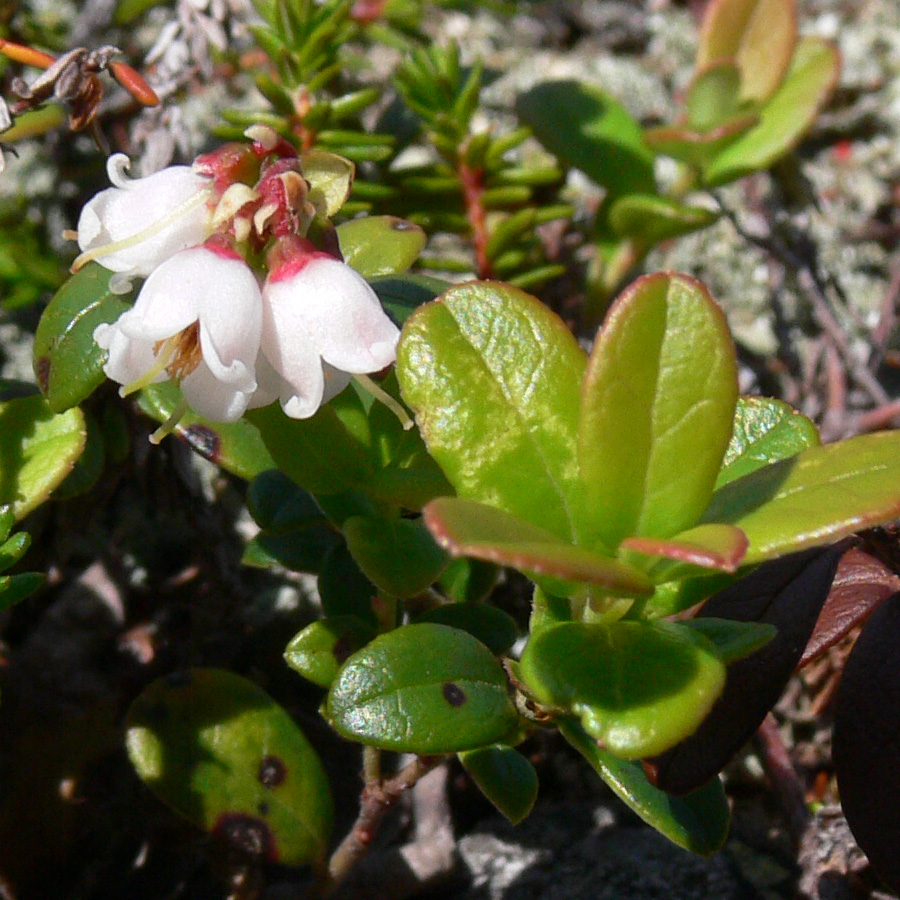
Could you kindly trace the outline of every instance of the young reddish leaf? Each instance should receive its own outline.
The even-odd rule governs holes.
[[[579,169],[607,190],[611,198],[633,194],[655,194],[656,190],[653,168],[653,154],[644,143],[640,126],[620,102],[599,88],[573,81],[551,81],[539,84],[519,96],[516,101],[516,111],[521,120],[531,127],[544,146],[565,163]]]
[[[733,431],[716,484],[716,488],[773,462],[791,457],[803,450],[820,444],[818,431],[812,421],[781,401],[770,398],[754,397],[742,397],[738,400],[733,425]]]
[[[737,393],[737,374],[735,352],[724,316],[703,286],[685,275],[665,273],[640,278],[613,305],[591,355],[583,392],[578,448],[590,532],[612,549],[628,536],[668,538],[694,526],[708,503],[731,433]]]
[[[794,0],[712,0],[707,7],[702,26],[697,57],[697,68],[702,70],[718,60],[734,60],[740,71],[740,101],[762,102],[774,93],[788,69],[797,39],[797,16]]]
[[[860,436],[839,443],[809,448],[790,458],[773,463],[727,484],[716,491],[702,521],[729,523],[741,527],[751,542],[744,563],[750,564],[777,557],[791,552],[832,542],[862,529],[892,521],[900,512],[900,432],[882,432]]]
[[[686,104],[686,122],[692,128],[702,133],[717,127],[730,119],[739,112],[739,94],[741,87],[741,72],[737,65],[730,59],[719,59],[696,73],[688,89]]]
[[[668,539],[635,537],[625,539],[621,545],[621,549],[652,557],[660,557],[686,565],[677,567],[661,561],[655,566],[639,566],[658,581],[672,580],[676,577],[684,577],[685,566],[690,566],[689,573],[696,574],[695,567],[735,572],[741,564],[748,545],[747,538],[741,530],[732,526],[719,526],[701,525]],[[630,553],[625,556],[626,561],[633,559]]]
[[[854,627],[863,621],[890,595],[900,590],[900,577],[876,558],[857,548],[852,548],[842,557],[829,594],[817,620],[813,633],[798,664],[798,669],[803,667],[840,640]]]
[[[759,116],[754,112],[738,114],[707,131],[702,132],[687,125],[668,125],[652,128],[645,131],[644,137],[647,144],[660,154],[668,156],[698,168],[704,168],[742,135],[758,124]]]
[[[597,773],[624,803],[646,822],[674,843],[694,853],[709,856],[721,848],[727,837],[730,818],[730,809],[721,780],[715,779],[697,791],[684,797],[673,797],[650,783],[639,764],[621,759],[603,749],[574,721],[559,722],[560,733],[581,754]]]
[[[845,665],[837,699],[833,740],[833,753],[842,807],[853,835],[878,873],[895,892],[900,888],[900,819],[897,814],[900,794],[897,772],[900,761],[900,655],[897,651],[897,636],[900,632],[900,594],[893,594],[875,611],[857,641]]]
[[[522,519],[482,503],[454,498],[438,498],[424,509],[425,521],[438,543],[454,555],[465,555],[515,568],[540,580],[548,577],[557,580],[599,584],[618,596],[640,596],[652,593],[652,583],[639,571],[599,552],[583,549],[561,540],[547,531]]]
[[[530,639],[519,662],[522,683],[538,702],[578,717],[585,731],[613,754],[629,760],[663,752],[695,731],[725,685],[725,667],[710,642],[702,635],[676,623],[619,621],[609,625],[568,621],[546,627]]]
[[[472,749],[509,738],[519,720],[508,694],[507,678],[501,665],[484,644],[465,632],[442,625],[426,623],[406,626],[381,635],[348,659],[331,686],[323,713],[332,726],[344,737],[384,749],[422,754],[449,753]]]
[[[420,309],[406,322],[398,349],[397,372],[404,399],[413,409],[426,444],[460,497],[486,502],[544,528],[570,543],[577,538],[578,512],[582,492],[578,479],[575,442],[585,355],[562,321],[536,299],[506,284],[470,283],[451,289],[441,299]]]
[[[538,778],[535,769],[523,755],[511,747],[500,745],[494,745],[458,754],[460,762],[473,780],[484,794],[505,817],[515,825],[525,819],[532,809],[538,793]]]
[[[839,560],[847,546],[836,546],[825,550],[813,549],[768,563],[709,599],[701,609],[699,616],[747,622],[769,623],[777,628],[777,636],[754,653],[728,666],[724,690],[710,713],[691,736],[666,753],[646,762],[648,773],[656,785],[675,794],[683,794],[697,789],[715,776],[755,732],[780,695],[797,664],[827,595]]]
[[[756,171],[765,170],[797,144],[810,127],[836,86],[840,71],[840,55],[836,47],[825,39],[805,38],[798,45],[788,75],[777,91],[760,110],[760,123],[745,133],[715,156],[703,172],[704,182],[711,187],[720,185]]]
[[[226,670],[194,669],[186,673],[159,679],[151,684],[132,705],[128,714],[126,741],[129,757],[140,778],[157,796],[188,820],[241,850],[259,856],[265,861],[297,866],[323,859],[334,818],[329,784],[319,758],[291,717],[257,685]]]

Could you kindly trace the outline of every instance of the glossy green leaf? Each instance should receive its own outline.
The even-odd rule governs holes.
[[[515,729],[519,719],[508,695],[506,676],[500,663],[482,643],[463,631],[436,624],[418,624],[403,627],[380,636],[347,660],[331,687],[323,713],[335,729],[345,737],[388,750],[426,754],[458,752],[502,741]]]
[[[533,766],[520,752],[502,744],[459,753],[460,762],[481,791],[510,822],[517,824],[525,819],[533,808],[539,787],[537,774]]]
[[[465,555],[518,569],[543,584],[545,577],[567,582],[586,582],[601,585],[618,596],[639,596],[652,592],[652,582],[638,570],[602,553],[581,548],[561,540],[538,526],[482,503],[454,498],[438,498],[424,509],[425,521],[438,543],[454,555]]]
[[[717,127],[735,116],[739,111],[739,94],[741,87],[741,76],[739,68],[732,60],[720,59],[697,73],[689,86],[686,102],[686,119],[688,126],[702,133]]]
[[[840,71],[840,57],[837,48],[828,41],[817,38],[804,38],[799,42],[788,75],[777,91],[760,111],[760,122],[715,157],[704,172],[704,182],[710,186],[717,186],[755,171],[765,170],[796,145],[808,130],[836,86]]]
[[[34,356],[35,375],[52,411],[61,412],[75,406],[91,394],[106,379],[102,367],[106,360],[106,352],[93,341],[93,333],[98,325],[113,322],[130,307],[134,295],[113,294],[109,289],[109,282],[114,273],[95,263],[90,263],[66,281],[49,303],[42,316],[35,335]]]
[[[54,492],[54,499],[69,499],[86,493],[92,489],[99,479],[104,469],[106,460],[103,435],[96,419],[91,415],[84,413],[86,434],[84,450],[77,459],[73,468]]]
[[[721,848],[727,837],[730,819],[730,808],[720,779],[716,778],[698,791],[683,797],[674,797],[650,784],[640,764],[623,760],[598,746],[574,720],[559,723],[559,729],[564,737],[587,761],[623,802],[645,821],[678,846],[704,856],[711,855]]]
[[[366,446],[360,442],[352,427],[340,417],[334,401],[319,409],[312,418],[300,420],[287,417],[277,403],[258,409],[250,410],[246,417],[257,428],[274,463],[265,468],[278,467],[298,485],[312,492],[327,494],[364,488],[374,471],[373,462]]]
[[[709,501],[731,432],[737,393],[737,370],[735,352],[724,316],[703,286],[687,276],[663,273],[638,279],[613,305],[593,349],[585,381],[578,441],[580,463],[592,533],[613,549],[627,536],[670,537],[695,525]]]
[[[139,776],[158,797],[191,822],[245,851],[284,865],[301,865],[322,859],[327,847],[333,815],[329,784],[317,755],[291,717],[255,684],[228,671],[213,669],[198,669],[154,681],[129,708],[126,739],[129,756]]]
[[[198,454],[239,477],[250,480],[263,472],[274,468],[275,464],[256,428],[249,422],[243,419],[233,423],[212,422],[188,410],[179,420],[173,431],[174,435],[183,440]],[[140,409],[147,415],[161,423],[165,422],[176,409],[182,398],[179,388],[171,381],[152,385],[141,391],[138,402]]]
[[[287,664],[301,675],[319,686],[326,688],[330,686],[341,667],[350,655],[363,647],[374,638],[376,633],[374,627],[351,615],[324,618],[312,623],[297,634],[286,647],[284,657]]]
[[[17,521],[48,498],[54,489],[60,485],[73,468],[84,449],[86,440],[86,424],[81,410],[75,407],[58,414],[52,412],[47,401],[39,393],[0,403],[0,505],[11,504]]]
[[[713,644],[719,657],[727,665],[745,657],[763,647],[777,635],[778,628],[767,622],[747,622],[708,617],[688,619],[681,622],[682,626],[700,633]]]
[[[562,321],[534,298],[505,284],[469,283],[450,290],[442,298],[415,313],[404,328],[398,350],[397,373],[405,400],[414,411],[427,446],[460,496],[492,504],[540,526],[570,542],[575,538],[580,497],[575,449],[578,412],[585,355]]]
[[[637,239],[648,246],[707,227],[717,220],[719,214],[707,208],[682,204],[672,200],[655,196],[634,194],[623,197],[613,203],[609,215],[611,227],[618,236]]]
[[[486,645],[496,656],[508,651],[518,637],[518,629],[515,621],[510,615],[495,607],[479,603],[452,603],[437,607],[417,617],[415,622],[429,622],[444,625],[465,631]]]
[[[740,71],[740,100],[760,102],[764,101],[775,92],[787,72],[797,39],[797,15],[794,0],[712,0],[707,7],[703,20],[697,58],[697,69],[703,69],[720,60],[734,60]]]
[[[889,522],[900,514],[900,432],[883,432],[856,437],[839,443],[809,448],[790,458],[759,469],[718,489],[702,519],[706,522],[722,522],[738,525],[747,535],[751,543],[744,563],[756,563],[802,549],[830,543],[859,530]]]
[[[520,660],[520,672],[526,687],[540,703],[579,717],[586,732],[617,756],[632,760],[662,752],[692,733],[700,724],[725,685],[725,669],[712,644],[699,634],[674,623],[617,621],[609,625],[568,621],[545,628],[531,638]]]
[[[28,572],[10,576],[8,575],[0,577],[0,611],[10,608],[32,594],[42,586],[46,580],[44,574]]]
[[[370,216],[347,221],[336,227],[340,248],[345,261],[366,278],[399,274],[406,271],[415,262],[428,240],[424,230],[410,222],[393,216]]]
[[[818,432],[813,422],[783,402],[775,399],[756,397],[742,397],[738,400],[733,426],[733,431],[716,484],[717,488],[768,464],[790,457],[809,447],[816,446],[820,443]]]
[[[516,111],[521,120],[528,124],[545,147],[566,164],[579,169],[607,190],[613,199],[628,194],[654,194],[656,190],[653,168],[653,152],[644,144],[640,126],[621,103],[601,89],[574,81],[551,81],[536,85],[516,99]]]
[[[351,554],[364,573],[380,590],[399,598],[413,597],[425,590],[436,580],[448,560],[446,555],[437,545],[422,521],[378,516],[348,518],[343,524],[343,533]]]

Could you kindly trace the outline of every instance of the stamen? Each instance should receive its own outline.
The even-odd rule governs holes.
[[[159,376],[165,372],[175,356],[178,349],[181,334],[179,333],[161,342],[155,350],[157,357],[156,361],[146,373],[137,379],[121,387],[119,391],[120,396],[124,398],[146,387],[155,381]]]
[[[150,435],[149,439],[152,444],[157,445],[175,429],[181,419],[190,408],[183,396],[173,411],[164,423]]]
[[[88,263],[108,255],[133,247],[153,237],[166,227],[199,206],[205,204],[213,190],[212,185],[209,185],[172,210],[163,217],[141,231],[131,236],[115,242],[90,249],[78,256],[70,269],[71,273],[76,273]]]
[[[363,374],[357,374],[353,377],[361,387],[370,393],[374,399],[380,402],[395,414],[406,432],[414,426],[414,422],[399,402],[392,397],[370,378]]]

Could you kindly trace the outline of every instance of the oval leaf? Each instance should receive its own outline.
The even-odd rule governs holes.
[[[662,752],[695,731],[725,685],[725,667],[706,638],[674,623],[616,622],[609,625],[567,622],[545,628],[530,640],[520,660],[522,681],[539,702],[579,716],[584,730],[613,754],[630,760]]]
[[[87,429],[82,411],[76,407],[55,415],[44,398],[37,393],[0,403],[0,506],[10,504],[17,521],[47,499],[55,488],[60,485],[71,471],[85,448]]]
[[[622,801],[646,822],[676,844],[692,852],[705,856],[715,853],[725,842],[729,830],[730,808],[721,780],[716,779],[694,793],[680,798],[674,797],[650,784],[640,764],[623,760],[598,747],[596,742],[574,721],[559,723],[560,733],[587,761]]]
[[[900,432],[883,432],[856,437],[839,443],[809,448],[792,457],[761,468],[728,484],[716,491],[703,517],[704,522],[726,522],[740,527],[751,541],[744,563],[755,563],[801,549],[827,544],[858,530],[892,521],[900,512]]]
[[[275,464],[255,427],[245,420],[230,423],[214,422],[203,418],[191,410],[187,410],[173,429],[173,433],[200,455],[224,469],[249,481],[263,472],[274,468]],[[171,381],[152,385],[140,392],[138,406],[144,413],[159,422],[165,423],[177,408],[182,398],[179,388]]]
[[[900,798],[897,777],[900,742],[900,711],[897,706],[900,695],[900,656],[897,652],[896,640],[900,627],[900,594],[894,594],[873,614],[856,643],[845,665],[837,699],[833,740],[833,753],[842,806],[853,835],[878,873],[894,891],[900,889],[900,858],[897,853],[900,831],[897,809]]]
[[[521,120],[530,126],[543,145],[566,164],[579,169],[607,190],[611,199],[627,194],[654,194],[656,190],[653,168],[653,154],[644,143],[640,126],[620,102],[599,88],[574,81],[552,81],[539,84],[519,96],[516,101],[516,111]]]
[[[285,650],[284,657],[287,664],[302,676],[322,687],[329,687],[343,664],[350,655],[363,647],[374,638],[376,633],[373,626],[352,615],[345,615],[326,618],[312,623],[297,634],[289,643]]]
[[[245,851],[269,861],[289,865],[301,865],[321,859],[327,847],[333,816],[330,788],[318,757],[290,716],[256,685],[230,672],[214,669],[198,669],[154,681],[133,704],[128,715],[126,741],[130,759],[140,777],[157,796],[191,822]]]
[[[697,59],[697,69],[703,69],[720,60],[734,60],[740,71],[740,101],[762,102],[774,93],[787,72],[797,39],[797,15],[794,0],[713,0],[707,7],[702,24]]]
[[[513,824],[517,824],[527,817],[534,805],[538,791],[538,778],[535,769],[524,756],[513,748],[501,745],[495,745],[458,754],[460,762],[482,792],[501,813]]]
[[[506,676],[500,663],[482,643],[463,631],[436,624],[409,625],[380,636],[348,660],[331,686],[324,710],[325,717],[342,736],[384,749],[422,754],[459,752],[504,740],[516,727],[519,718],[509,699]]]
[[[671,238],[678,237],[709,226],[718,219],[719,214],[704,207],[685,205],[669,199],[645,195],[628,195],[614,202],[609,213],[611,227],[618,236],[634,238],[650,246]]]
[[[508,614],[497,608],[479,603],[450,603],[428,611],[417,618],[417,622],[428,622],[440,624],[466,631],[483,643],[495,654],[499,655],[508,651],[518,637],[518,630],[515,620]]]
[[[61,412],[80,403],[102,384],[106,377],[103,370],[107,354],[92,339],[97,325],[116,321],[130,306],[134,295],[113,294],[109,289],[109,283],[114,273],[95,263],[90,263],[66,281],[49,303],[42,316],[35,335],[34,368],[37,381],[52,411]]]
[[[733,424],[733,431],[716,484],[716,488],[769,464],[795,455],[803,450],[820,444],[818,431],[813,422],[782,401],[770,398],[754,397],[741,397],[738,401]]]
[[[797,144],[810,127],[836,86],[840,71],[840,56],[836,47],[825,39],[805,38],[798,45],[789,73],[777,92],[761,109],[759,124],[745,133],[716,156],[704,171],[704,181],[709,186],[717,186],[755,171],[765,170]]]
[[[578,438],[579,461],[591,520],[590,530],[611,550],[629,536],[670,537],[695,525],[708,504],[731,432],[737,393],[736,355],[724,316],[703,286],[687,276],[665,273],[641,278],[614,303],[592,353],[585,380]]]
[[[336,227],[340,249],[345,261],[366,278],[398,274],[404,272],[415,262],[428,240],[424,230],[410,222],[393,216],[369,216],[342,223]]]
[[[562,321],[538,301],[519,290],[503,284],[471,283],[450,290],[438,301],[419,309],[405,325],[398,350],[397,373],[405,400],[414,411],[427,446],[460,496],[483,501],[539,525],[570,542],[574,539],[581,493],[575,457],[575,439],[585,355]]]

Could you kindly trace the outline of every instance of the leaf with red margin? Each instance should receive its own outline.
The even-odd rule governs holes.
[[[465,555],[518,569],[542,582],[545,578],[599,584],[620,596],[644,596],[652,592],[652,583],[639,571],[610,557],[566,543],[548,531],[496,508],[474,501],[455,498],[438,498],[427,505],[423,512],[426,524],[440,546],[457,556]]]
[[[621,543],[621,549],[635,552],[645,557],[663,557],[667,561],[675,561],[675,566],[663,561],[648,569],[644,566],[638,566],[656,580],[665,581],[697,574],[696,569],[716,569],[731,573],[738,570],[748,547],[748,539],[742,530],[733,526],[702,525],[667,539],[637,537],[627,538]],[[630,555],[624,559],[632,560]]]

